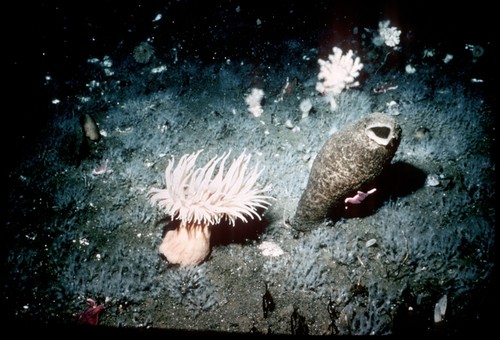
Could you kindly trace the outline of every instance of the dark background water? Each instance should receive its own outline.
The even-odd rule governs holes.
[[[494,11],[489,3],[482,1],[464,4],[422,1],[274,1],[263,3],[248,1],[137,1],[125,2],[109,1],[51,1],[34,4],[16,3],[6,11],[4,55],[7,74],[11,76],[8,82],[7,91],[10,102],[19,104],[16,112],[23,108],[21,113],[11,115],[13,130],[22,135],[27,134],[49,115],[50,102],[54,93],[61,97],[73,95],[84,81],[85,65],[88,58],[111,53],[113,59],[128,54],[139,42],[152,38],[158,53],[179,46],[183,53],[211,62],[226,58],[239,59],[252,57],[250,50],[257,50],[253,58],[259,58],[258,51],[266,47],[266,55],[273,51],[268,47],[288,39],[295,39],[324,47],[323,55],[329,52],[333,43],[351,37],[354,26],[362,30],[385,18],[404,32],[401,44],[411,44],[416,49],[437,45],[453,53],[464,48],[463,41],[486,46],[495,44]],[[47,74],[58,79],[57,89],[44,86]],[[163,15],[159,21],[153,21],[157,14]],[[256,25],[256,20],[261,20],[262,25]]]

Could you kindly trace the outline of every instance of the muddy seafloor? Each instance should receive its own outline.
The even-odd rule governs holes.
[[[324,33],[259,44],[226,58],[207,59],[200,51],[179,49],[180,43],[162,46],[157,39],[150,42],[152,56],[133,54],[134,48],[146,39],[137,39],[88,55],[79,66],[79,76],[48,71],[44,88],[50,100],[47,119],[27,138],[21,138],[22,151],[8,170],[7,203],[5,209],[5,253],[2,298],[10,322],[23,332],[25,325],[51,330],[79,330],[76,314],[86,310],[89,298],[104,306],[95,325],[85,325],[91,332],[118,332],[122,330],[182,334],[254,334],[368,335],[391,334],[450,335],[481,332],[491,326],[489,309],[495,300],[495,176],[493,108],[486,75],[489,45],[466,49],[469,39],[445,46],[434,39],[410,39],[419,31],[405,31],[405,21],[399,21],[403,36],[399,49],[374,45],[368,30],[337,31],[329,41]],[[212,226],[211,253],[202,265],[187,268],[170,265],[157,253],[163,234],[176,224],[148,199],[148,190],[164,185],[163,175],[169,160],[203,149],[196,163],[200,167],[213,157],[231,151],[230,161],[244,151],[252,154],[251,165],[265,168],[258,182],[270,185],[273,199],[268,210],[259,212],[263,219]],[[377,192],[359,206],[340,207],[341,215],[317,224],[310,233],[296,232],[289,223],[306,184],[313,159],[329,136],[354,121],[376,111],[392,115],[402,127],[402,141],[391,164],[377,181]],[[326,59],[333,46],[354,50],[364,64],[358,86],[346,89],[337,97],[338,107],[332,112],[329,102],[315,89],[319,69],[318,58]],[[249,112],[244,98],[253,87],[265,90],[262,116],[256,117]],[[81,127],[81,117],[87,113],[97,122],[101,138],[97,141],[88,140]],[[308,98],[313,108],[305,118],[299,104]],[[92,174],[106,159],[109,163],[105,173]],[[266,253],[263,245],[273,245],[275,253]],[[379,20],[363,23],[376,30]],[[445,307],[437,317],[436,305],[441,306]],[[450,53],[452,61],[442,61]]]

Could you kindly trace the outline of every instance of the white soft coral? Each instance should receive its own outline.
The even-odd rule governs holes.
[[[387,46],[395,48],[399,45],[401,32],[397,27],[389,27],[390,23],[389,19],[384,21],[380,21],[379,24],[378,35],[374,39],[374,44],[378,46],[384,44]]]
[[[346,88],[354,87],[359,85],[359,82],[355,80],[359,75],[360,71],[363,67],[359,57],[353,58],[354,53],[350,49],[344,56],[342,50],[337,47],[333,47],[333,54],[328,55],[328,60],[319,59],[320,71],[318,75],[318,81],[316,85],[316,90],[328,97],[333,112],[338,106],[337,105],[334,97],[338,95]]]

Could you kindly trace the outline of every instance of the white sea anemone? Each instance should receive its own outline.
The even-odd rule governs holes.
[[[149,192],[152,202],[157,204],[174,220],[181,220],[178,228],[168,231],[159,250],[169,262],[184,265],[196,265],[205,260],[210,251],[210,242],[211,226],[219,224],[223,220],[227,220],[233,227],[238,219],[247,223],[249,218],[261,218],[258,212],[258,208],[267,209],[270,204],[271,197],[264,194],[271,188],[257,185],[257,181],[263,170],[256,167],[247,172],[248,166],[251,156],[243,152],[231,165],[224,174],[225,163],[230,154],[228,152],[219,157],[214,157],[202,168],[194,168],[196,160],[202,150],[183,156],[175,168],[173,157],[169,162],[165,171],[165,189],[152,188]]]

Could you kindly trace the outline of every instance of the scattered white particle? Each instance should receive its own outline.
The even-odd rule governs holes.
[[[91,98],[90,97],[86,97],[80,96],[78,99],[83,103],[85,103],[90,102]]]
[[[428,57],[432,57],[435,56],[435,50],[433,49],[425,49],[422,54],[424,58]]]
[[[137,236],[139,238],[143,235],[140,233],[138,233]]]
[[[52,104],[55,104],[56,105],[60,103],[60,100],[56,98],[52,100]]]
[[[241,9],[240,6],[237,6],[235,9],[236,12],[239,13],[240,13]]]
[[[101,136],[106,137],[108,136],[107,130],[106,132],[103,128],[102,130],[99,131]]]
[[[389,114],[394,115],[396,116],[400,114],[399,107],[398,103],[396,101],[392,100],[392,101],[386,103],[386,107]]]
[[[100,83],[98,81],[94,80],[91,81],[87,84],[85,85],[91,89],[96,88],[94,87],[99,87],[100,85]]]
[[[32,234],[30,235],[26,234],[25,237],[30,240],[35,240],[36,238],[36,234]]]
[[[405,69],[406,73],[410,74],[414,74],[416,72],[416,68],[414,67],[410,64],[406,65]]]
[[[434,322],[437,323],[442,322],[446,313],[447,305],[447,295],[445,295],[435,304],[434,315]]]
[[[484,80],[475,78],[472,78],[471,81],[473,83],[480,83],[484,82]]]
[[[484,48],[479,45],[476,45],[466,44],[465,47],[466,50],[470,50],[474,58],[477,58],[482,56],[484,52]]]
[[[439,176],[436,174],[430,174],[426,177],[425,184],[426,186],[435,187],[440,185],[440,183]]]
[[[259,26],[262,24],[262,21],[259,19],[256,20],[256,25]]]
[[[151,68],[151,73],[155,74],[157,73],[161,73],[167,70],[167,66],[163,65],[162,66],[156,67],[152,69]]]
[[[99,262],[100,261],[102,257],[101,258],[101,254],[96,254],[96,258]]]
[[[89,241],[85,238],[81,238],[83,239],[79,239],[79,244],[84,246],[88,246],[89,245]]]
[[[118,127],[114,130],[120,133],[128,133],[132,131],[134,129],[131,127],[127,127],[123,129],[119,127]]]
[[[102,63],[102,66],[107,67],[107,68],[112,67],[113,64],[111,58],[108,56],[104,56]]]
[[[24,310],[28,310],[29,309],[29,305],[24,305],[23,308]]]
[[[444,63],[446,64],[452,60],[453,59],[453,55],[449,54],[446,54],[445,58],[443,60]]]
[[[162,19],[162,14],[158,13],[160,14],[157,14],[153,20],[153,22],[156,22]]]

